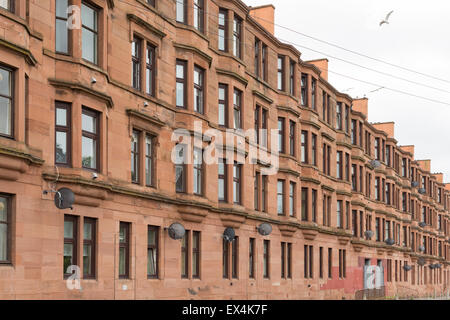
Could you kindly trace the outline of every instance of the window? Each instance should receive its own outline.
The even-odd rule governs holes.
[[[239,89],[234,89],[234,96],[233,100],[234,110],[234,129],[243,129],[242,124],[242,120],[241,116],[242,110],[242,93]]]
[[[311,137],[311,144],[312,148],[311,159],[311,164],[315,166],[317,166],[317,136],[316,134],[312,134]]]
[[[96,252],[96,219],[88,218],[84,218],[83,235],[83,278],[95,278],[96,272],[95,268],[96,264],[95,260]]]
[[[256,139],[256,143],[261,145],[265,147],[267,146],[267,110],[263,108],[258,105],[256,105],[255,112],[255,123]]]
[[[345,105],[345,132],[348,133],[349,133],[349,125],[350,111],[350,107],[347,105]]]
[[[296,187],[296,183],[292,182],[290,182],[289,197],[289,214],[292,218],[295,214],[295,199]]]
[[[290,89],[290,95],[294,96],[295,94],[295,67],[296,65],[294,61],[290,60],[289,78],[290,86],[289,91]]]
[[[313,246],[308,245],[304,245],[304,278],[309,279],[307,278],[312,279],[313,277]]]
[[[194,169],[193,176],[193,181],[194,185],[193,186],[194,194],[198,195],[202,195],[203,193],[203,175],[204,177],[203,170],[203,153],[202,149],[194,148],[194,154],[193,171]]]
[[[193,231],[192,234],[192,278],[200,278],[200,232],[196,231]]]
[[[330,165],[331,151],[331,147],[325,144],[323,144],[323,172],[328,175],[330,175],[331,170]]]
[[[83,107],[82,112],[82,164],[83,168],[99,171],[99,159],[98,155],[99,147],[99,117],[98,113],[89,109]]]
[[[11,263],[11,217],[12,213],[11,204],[11,198],[8,196],[0,194],[0,264]],[[76,258],[71,249],[66,251],[66,242],[64,242],[64,272],[66,272],[68,266],[74,263],[68,262],[66,267],[66,252],[72,254],[68,255],[69,259]],[[67,231],[72,231],[71,235],[68,240],[72,242],[74,227]],[[72,248],[73,250],[73,246],[68,246],[67,249]],[[66,231],[66,222],[65,224],[65,229]]]
[[[63,272],[65,277],[70,276],[74,270],[68,267],[74,265],[78,265],[77,256],[78,232],[78,218],[74,216],[64,215],[64,249]]]
[[[255,174],[254,187],[254,207],[256,211],[259,211],[260,209],[259,199],[260,189],[259,182],[260,184],[260,178],[261,176],[259,172],[256,172]]]
[[[157,0],[147,0],[147,2],[150,6],[155,7],[155,1]]]
[[[187,17],[187,0],[177,0],[176,3],[176,20],[177,22],[186,23]]]
[[[98,64],[98,10],[85,3],[82,3],[81,13],[82,31],[82,58],[94,64]]]
[[[281,242],[281,277],[282,279],[286,279],[286,264],[287,266],[286,259],[286,242]]]
[[[10,137],[11,139],[13,136],[14,116],[14,103],[13,94],[14,90],[13,86],[14,80],[14,75],[11,69],[4,67],[0,66],[0,136]]]
[[[132,85],[134,89],[139,90],[141,89],[141,43],[142,43],[141,39],[135,36],[133,39],[132,46]]]
[[[223,251],[222,260],[223,274],[223,278],[225,279],[229,278],[229,269],[230,271],[229,262],[229,243],[227,240],[223,239]]]
[[[308,132],[306,131],[302,131],[301,134],[301,162],[304,163],[308,163]],[[312,147],[315,147],[315,142],[314,140],[314,146]],[[315,154],[314,150],[313,149],[313,154]],[[315,159],[315,156],[314,157]]]
[[[277,89],[281,91],[284,91],[285,89],[285,80],[284,82],[285,72],[284,65],[285,57],[283,56],[278,56],[278,64],[277,62],[278,69],[277,73],[278,77],[277,84]]]
[[[319,247],[319,276],[322,280],[323,276],[323,247]]]
[[[346,278],[346,250],[344,249],[339,249],[339,278],[343,279]]]
[[[302,187],[301,194],[301,217],[302,221],[308,221],[308,188],[306,188]]]
[[[343,153],[342,151],[338,151],[337,154],[337,178],[339,179],[343,179]]]
[[[264,81],[267,81],[268,68],[268,64],[267,60],[268,56],[267,50],[267,45],[263,44],[262,47],[262,65],[261,70],[262,76]]]
[[[219,84],[219,93],[218,112],[219,116],[218,118],[218,122],[220,126],[227,126],[228,120],[227,122],[228,106],[228,86],[225,84]]]
[[[292,277],[292,245],[291,243],[287,243],[287,262],[286,260],[287,266],[287,278],[291,279]]]
[[[226,202],[227,184],[227,171],[226,160],[224,159],[219,159],[218,166],[218,200],[222,202]]]
[[[139,148],[140,144],[140,137],[141,133],[137,130],[133,130],[132,136],[131,149],[131,181],[134,183],[139,183],[139,176],[140,160],[139,162],[140,156],[139,154],[140,152]]]
[[[357,214],[357,210],[352,210],[352,235],[356,237],[358,236],[358,224],[357,222],[358,218]]]
[[[249,241],[249,278],[255,279],[255,240],[254,238],[250,238]]]
[[[380,201],[380,179],[381,178],[377,177],[375,179],[375,200]]]
[[[350,183],[350,154],[346,153],[345,154],[345,177],[346,181],[349,181]]]
[[[353,119],[351,121],[351,142],[353,145],[357,145],[357,121]]]
[[[199,113],[202,114],[204,113],[204,70],[196,66],[195,65],[194,72],[194,111]]]
[[[307,106],[307,93],[308,95],[307,88],[307,83],[308,75],[302,73],[301,76],[301,105],[303,106]]]
[[[67,103],[60,102],[56,102],[55,109],[55,165],[70,166],[71,164],[71,105]]]
[[[290,154],[291,156],[295,156],[295,140],[296,128],[296,124],[294,121],[290,120],[289,121],[289,142]]]
[[[149,43],[147,43],[146,52],[146,93],[152,96],[155,96],[155,79],[156,67],[155,63],[156,51],[156,47],[152,45]]]
[[[313,110],[316,110],[316,96],[317,80],[313,78],[312,77],[311,84],[311,106]]]
[[[356,178],[357,172],[357,166],[356,164],[352,164],[352,191],[357,191],[357,176]]]
[[[147,274],[148,278],[158,278],[159,274],[159,260],[158,262],[159,256],[159,227],[155,226],[148,226],[148,232],[147,255],[147,260],[148,258],[147,267]]]
[[[187,108],[186,101],[186,65],[187,65],[186,61],[178,60],[176,62],[176,106],[182,108]]]
[[[269,264],[270,258],[270,240],[264,240],[263,245],[263,277],[267,279],[270,278],[270,262]]]
[[[69,31],[67,25],[68,15],[67,11],[69,3],[67,2],[70,0],[56,0],[55,4],[56,8],[55,20],[55,50],[57,53],[68,54],[69,52]],[[9,4],[9,0],[0,0],[0,7],[4,7],[4,8],[8,9]]]
[[[328,278],[332,279],[332,248],[328,248]]]
[[[284,213],[284,180],[278,180],[277,185],[277,211],[278,215],[284,215],[285,211]]]
[[[184,278],[188,278],[189,255],[189,247],[190,231],[186,230],[181,242],[181,277]]]
[[[377,241],[381,241],[381,237],[380,222],[380,218],[376,218],[375,221],[375,236],[376,236],[375,240]]]
[[[239,254],[238,250],[239,246],[239,237],[235,236],[235,238],[231,243],[232,250],[231,251],[231,275],[233,279],[237,279],[238,278],[239,262],[239,258],[238,260]]]
[[[240,164],[235,163],[233,169],[233,189],[234,203],[237,204],[241,204],[241,175],[242,165]]]
[[[179,144],[176,146],[177,152],[177,162],[175,165],[175,176],[176,192],[181,193],[187,192],[186,191],[186,174],[185,170],[186,166],[185,167],[186,161],[186,145],[183,145]]]
[[[201,32],[204,32],[204,0],[194,0],[194,28]]]
[[[219,11],[218,26],[218,49],[221,51],[227,51],[227,42],[228,18],[228,11],[225,9],[220,9]]]
[[[339,101],[336,105],[336,127],[338,130],[342,130],[342,103],[340,102]]]
[[[153,158],[154,160],[153,147],[153,143],[154,137],[151,136],[147,134],[145,138],[145,180],[146,186],[153,186],[154,184],[154,171]]]
[[[256,78],[257,77],[260,78],[260,51],[261,41],[257,38],[255,36],[255,41],[254,52],[255,56],[254,57],[255,62],[254,60],[255,66],[254,64]]]
[[[337,227],[339,228],[343,228],[344,223],[343,222],[343,202],[342,200],[338,200],[337,203],[337,213],[336,211],[337,217]]]
[[[124,222],[120,222],[119,241],[119,278],[129,278],[130,254],[130,231],[131,227],[130,223]]]
[[[241,45],[242,29],[242,19],[236,15],[234,15],[233,30],[233,54],[238,58],[242,58],[241,55],[241,49],[242,43]]]
[[[311,211],[312,219],[313,222],[317,222],[317,190],[313,189],[312,190],[312,199],[311,203],[312,209]]]
[[[326,101],[327,95],[325,91],[322,91],[322,118],[325,122],[326,120],[326,114],[327,110]]]
[[[267,196],[267,179],[268,179],[266,175],[263,175],[262,177],[262,181],[261,186],[262,184],[261,199],[261,207],[263,212],[267,212],[266,202]]]
[[[376,160],[380,160],[380,138],[375,138],[374,147],[375,154],[375,158]]]
[[[279,130],[278,139],[279,149],[279,153],[285,153],[285,131],[284,127],[285,119],[280,117],[278,119],[278,132]]]

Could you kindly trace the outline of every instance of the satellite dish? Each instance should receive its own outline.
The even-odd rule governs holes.
[[[420,227],[424,228],[426,225],[426,223],[424,222],[420,222],[419,225]]]
[[[169,237],[175,240],[179,240],[183,238],[185,234],[185,229],[183,225],[179,223],[172,223],[168,229],[168,231]]]
[[[421,188],[418,190],[419,194],[425,194],[426,192],[427,191],[423,188]]]
[[[387,239],[385,242],[386,244],[391,246],[396,242],[392,239]]]
[[[409,271],[413,268],[409,265],[404,265],[403,267],[405,271]]]
[[[261,223],[257,228],[258,232],[263,236],[267,236],[271,234],[272,230],[272,226],[270,224],[266,223]]]
[[[419,258],[417,263],[421,266],[424,266],[426,263],[425,259],[422,257]]]
[[[419,182],[415,181],[412,181],[411,185],[414,189],[415,188],[419,186]]]
[[[224,230],[223,237],[226,241],[231,242],[235,239],[235,230],[233,228],[229,227],[228,227]]]
[[[365,236],[369,239],[370,239],[372,238],[374,233],[373,232],[372,230],[368,230],[364,232]]]
[[[381,163],[377,160],[372,160],[370,163],[372,167],[377,168],[381,166]]]
[[[72,206],[75,200],[75,196],[72,190],[67,188],[60,188],[56,193],[54,198],[55,206],[60,209],[69,209],[73,210]]]
[[[424,252],[425,251],[425,247],[423,245],[418,248],[420,250],[418,251]]]

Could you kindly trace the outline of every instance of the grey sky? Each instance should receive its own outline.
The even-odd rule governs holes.
[[[271,3],[276,7],[275,16],[275,23],[363,54],[440,78],[449,80],[449,82],[438,81],[363,58],[305,37],[279,27],[275,27],[276,37],[343,59],[374,69],[427,85],[450,91],[450,18],[450,2],[439,0],[420,1],[416,0],[342,0],[338,1],[326,0],[243,0],[247,5],[256,6]],[[341,91],[351,88],[348,92],[352,97],[362,97],[365,93],[369,100],[369,122],[395,121],[395,136],[400,145],[415,145],[415,159],[431,159],[432,172],[444,172],[444,182],[450,182],[450,133],[448,123],[450,119],[450,105],[437,104],[383,89],[373,93],[368,93],[378,88],[333,74],[332,71],[377,84],[433,99],[442,101],[450,104],[450,93],[438,91],[392,78],[350,65],[329,57],[329,80],[335,88]],[[310,60],[325,56],[299,47],[303,60]],[[379,27],[379,22],[392,10],[390,24]]]

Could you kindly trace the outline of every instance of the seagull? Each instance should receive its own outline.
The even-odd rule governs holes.
[[[395,11],[392,11],[390,12],[386,15],[385,19],[381,21],[379,25],[380,27],[384,24],[389,24],[389,20],[388,22],[390,15]]]

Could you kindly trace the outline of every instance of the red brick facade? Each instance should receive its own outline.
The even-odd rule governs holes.
[[[166,0],[73,0],[68,2],[98,16],[94,21],[84,17],[80,27],[67,32],[67,45],[56,42],[55,21],[65,21],[65,14],[57,14],[54,0],[16,0],[10,9],[0,8],[0,65],[1,77],[0,126],[0,226],[4,231],[0,246],[0,299],[352,299],[364,286],[364,265],[382,265],[384,277],[379,284],[386,288],[386,295],[421,295],[448,290],[450,253],[449,236],[450,185],[443,183],[443,175],[430,173],[430,161],[414,160],[414,146],[399,146],[394,138],[394,123],[368,123],[368,100],[356,100],[336,90],[327,80],[327,60],[304,62],[296,49],[277,40],[267,19],[273,18],[272,6],[252,9],[239,0],[170,1]],[[174,129],[194,130],[194,121],[201,121],[204,130],[212,128],[223,132],[236,124],[234,90],[240,90],[241,128],[254,130],[256,112],[260,121],[264,109],[267,128],[275,130],[283,122],[283,146],[277,174],[261,178],[262,163],[242,165],[239,179],[240,199],[235,202],[233,164],[226,164],[224,202],[218,199],[218,164],[203,166],[200,195],[194,192],[194,164],[184,165],[184,192],[176,192],[176,170],[170,156],[175,143],[171,138]],[[65,243],[71,250],[73,263],[81,267],[81,290],[68,290],[64,277]],[[74,210],[57,210],[51,188],[69,187],[75,194]],[[189,242],[175,241],[168,236],[167,228],[176,221],[184,225]],[[65,132],[67,145],[64,157],[56,159],[56,132]],[[219,84],[226,85],[224,126],[219,125]],[[224,247],[222,235],[226,227],[233,227],[238,239]],[[197,80],[194,70],[203,72],[202,101],[194,96]],[[137,173],[132,178],[131,142],[135,132]],[[256,228],[262,223],[271,224],[272,234],[260,236]],[[148,252],[156,252],[157,275],[151,271]],[[177,60],[184,65],[184,82],[177,81]],[[86,153],[90,142],[96,142],[96,161]],[[157,240],[148,244],[149,226],[155,226]],[[133,86],[133,60],[140,73]],[[177,95],[177,83],[184,83],[184,95]],[[133,38],[140,44],[132,60]],[[147,154],[147,136],[152,138],[152,152]],[[67,113],[64,122],[55,114],[63,109]],[[147,157],[152,164],[151,179],[147,175]],[[97,43],[89,47],[85,42],[95,36]],[[182,254],[187,256],[186,270],[182,270]],[[225,37],[221,43],[217,33],[222,27]],[[240,21],[240,28],[233,28],[234,21]],[[186,12],[175,13],[184,4]],[[90,236],[85,226],[93,227]],[[424,257],[424,267],[417,264]],[[405,264],[413,267],[405,272]],[[366,230],[373,230],[371,239]]]

